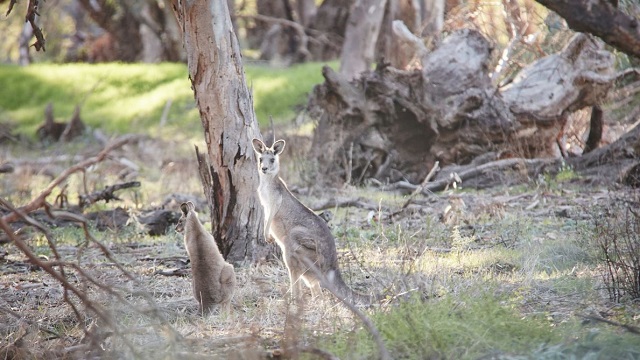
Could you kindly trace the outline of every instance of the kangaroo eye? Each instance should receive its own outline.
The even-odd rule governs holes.
[[[259,160],[262,164],[263,161],[263,159],[261,156]]]
[[[272,159],[269,161],[273,164],[275,161],[275,159]]]

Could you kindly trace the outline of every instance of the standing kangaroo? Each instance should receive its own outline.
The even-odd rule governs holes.
[[[291,284],[291,292],[294,299],[300,298],[300,279],[311,289],[314,298],[322,293],[320,287],[324,285],[322,279],[316,275],[320,273],[340,297],[359,303],[370,304],[372,297],[354,292],[345,284],[339,272],[335,240],[326,222],[298,200],[288,189],[282,179],[278,176],[279,168],[279,156],[285,148],[285,140],[275,141],[270,149],[260,139],[252,139],[252,145],[257,155],[260,183],[258,189],[258,195],[264,210],[264,236],[267,241],[271,234],[282,251],[285,264],[288,270]],[[317,271],[313,271],[307,264],[314,264]]]
[[[180,205],[182,215],[176,226],[176,231],[184,234],[184,242],[191,263],[193,290],[194,296],[200,305],[199,309],[202,314],[208,314],[216,304],[222,304],[223,309],[229,312],[231,300],[236,283],[235,273],[232,265],[226,262],[220,252],[212,235],[207,232],[199,220],[193,203],[189,201]]]

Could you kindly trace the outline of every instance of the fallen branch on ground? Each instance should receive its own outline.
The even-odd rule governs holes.
[[[119,201],[121,199],[114,195],[114,192],[123,189],[135,187],[139,187],[141,183],[137,181],[133,181],[131,182],[122,183],[109,186],[102,190],[93,192],[93,193],[85,195],[80,195],[79,200],[79,206],[83,208],[99,201],[103,200],[108,203],[111,200],[115,200]]]

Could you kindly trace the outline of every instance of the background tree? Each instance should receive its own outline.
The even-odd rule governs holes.
[[[129,62],[140,61],[149,62],[182,60],[182,53],[180,49],[179,34],[174,24],[175,20],[162,0],[148,0],[137,2],[98,0],[78,0],[79,3],[95,23],[106,32],[97,40],[88,41],[89,61],[120,61]],[[109,48],[102,59],[92,55],[97,52],[95,47]],[[83,40],[92,40],[85,37]]]

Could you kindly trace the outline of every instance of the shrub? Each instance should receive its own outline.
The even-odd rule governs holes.
[[[594,231],[594,238],[599,250],[600,259],[603,263],[601,274],[611,300],[617,302],[629,300],[640,299],[640,215],[637,210],[640,203],[640,196],[636,194],[630,199],[616,199],[605,209],[593,217]]]

